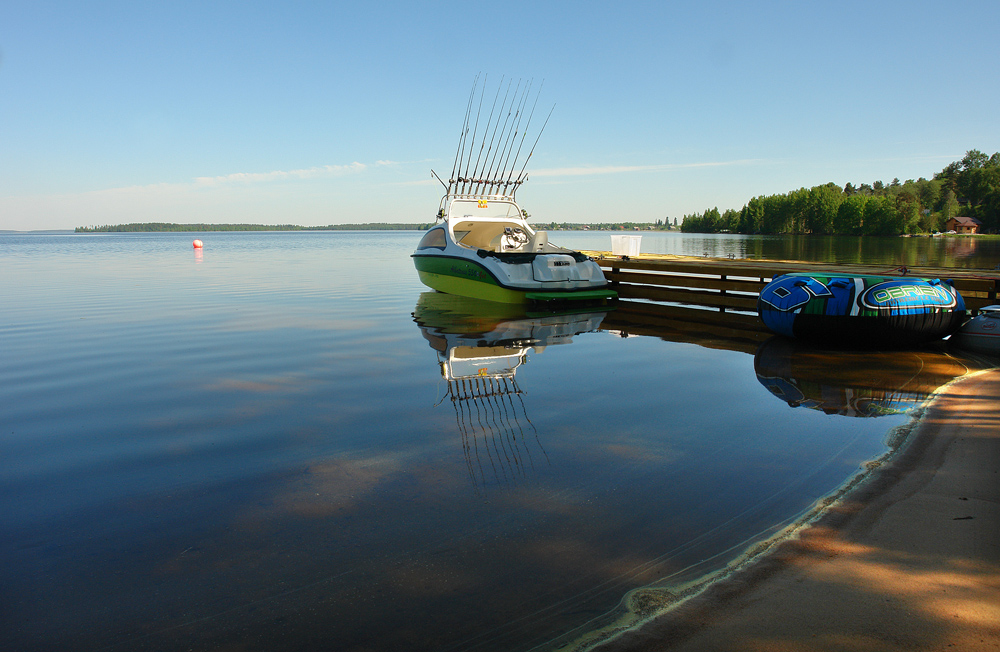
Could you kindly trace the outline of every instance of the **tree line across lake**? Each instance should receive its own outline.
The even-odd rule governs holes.
[[[432,223],[416,224],[374,223],[330,225],[324,226],[274,225],[246,224],[206,224],[202,223],[192,224],[160,223],[131,223],[115,225],[76,227],[75,232],[80,233],[112,232],[116,233],[139,232],[207,232],[230,231],[315,231],[338,230],[425,230],[431,227]]]
[[[701,214],[685,215],[681,227],[682,232],[705,233],[728,232],[750,234],[898,235],[942,231],[949,218],[962,216],[978,219],[982,224],[980,232],[1000,233],[1000,152],[989,156],[977,150],[969,150],[961,161],[951,163],[931,179],[908,180],[901,184],[897,178],[887,185],[879,181],[858,186],[848,183],[842,188],[833,182],[808,189],[804,188],[779,195],[753,197],[741,210],[728,209],[721,214],[716,207]]]
[[[980,233],[1000,233],[1000,152],[989,156],[977,150],[969,150],[961,160],[951,163],[929,180],[922,178],[901,183],[895,178],[888,186],[879,181],[858,186],[848,183],[842,188],[833,182],[776,195],[754,197],[740,210],[729,209],[722,213],[716,208],[684,217],[680,227],[682,232],[701,233],[868,235],[897,235],[942,231],[949,218],[961,216],[977,218],[981,223]],[[411,224],[371,223],[318,226],[235,224],[130,223],[115,225],[76,227],[78,233],[113,232],[304,231],[353,230],[427,230],[433,223]],[[547,225],[550,230],[588,228],[604,230],[663,229],[677,228],[677,219],[658,222],[654,224],[624,223],[589,225],[553,222]]]

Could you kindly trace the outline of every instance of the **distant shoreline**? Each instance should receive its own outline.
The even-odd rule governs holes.
[[[309,227],[292,225],[244,225],[172,224],[170,228],[125,228],[135,226],[150,227],[154,225],[122,225],[95,227],[77,227],[73,229],[36,229],[26,230],[0,229],[0,235],[39,234],[57,235],[89,233],[177,233],[224,232],[284,232],[307,231],[425,231],[434,224],[398,224],[374,223],[369,224],[347,224]],[[678,227],[669,229],[652,224],[640,224],[634,223],[589,225],[564,223],[558,224],[533,224],[537,228],[550,231],[638,232],[683,233]],[[983,239],[1000,239],[1000,234],[958,234],[942,233],[932,237]],[[932,234],[915,234],[898,236],[816,236],[818,237],[873,238],[910,237],[919,238],[930,238]],[[811,234],[772,234],[774,235],[811,237]],[[687,233],[690,235],[728,235],[720,234]],[[765,234],[733,234],[753,237]]]
[[[74,233],[73,229],[48,229],[26,230],[17,230],[5,229],[0,231],[0,235],[32,234],[70,234]]]
[[[423,231],[432,227],[435,223],[370,223],[340,224],[320,226],[237,224],[201,224],[151,223],[131,223],[127,224],[96,226],[80,226],[75,228],[75,233],[182,232],[278,231],[369,231],[376,230],[399,231]],[[680,229],[656,223],[637,223],[627,222],[622,224],[541,223],[534,225],[538,228],[549,230],[642,231],[659,230],[664,231]]]
[[[203,223],[189,224],[163,223],[132,223],[127,224],[96,226],[77,226],[73,232],[78,233],[148,233],[171,232],[249,232],[272,231],[335,231],[339,230],[358,231],[385,230],[425,230],[434,225],[430,223],[409,224],[381,223],[369,223],[314,226],[304,226],[287,224],[281,225],[235,224],[207,224]]]

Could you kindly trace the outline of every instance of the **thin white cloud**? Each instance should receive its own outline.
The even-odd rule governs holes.
[[[744,159],[734,161],[647,165],[643,166],[588,166],[540,169],[532,171],[526,170],[528,176],[533,178],[542,177],[556,178],[563,177],[591,176],[640,172],[731,166],[766,162],[764,159]],[[440,182],[432,178],[428,180],[402,182],[397,185],[436,185]]]
[[[441,185],[439,181],[433,178],[428,179],[398,182],[392,185],[405,186],[439,186]]]
[[[687,163],[681,164],[665,164],[638,166],[589,166],[541,169],[530,172],[530,176],[541,177],[584,176],[616,174],[634,172],[657,171],[710,167],[718,167],[750,164],[763,162],[763,159],[744,159],[732,161]]]
[[[308,194],[289,189],[286,184],[317,182],[359,174],[374,169],[383,163],[367,164],[354,162],[346,165],[327,165],[308,168],[257,173],[245,172],[209,177],[198,177],[185,181],[114,187],[76,192],[12,196],[0,196],[0,229],[30,230],[72,228],[79,225],[120,223],[136,221],[211,221],[215,222],[242,221],[274,223],[274,214],[295,208],[306,224],[332,223],[330,216],[332,201],[325,203],[318,199],[324,190],[312,188]]]
[[[242,172],[210,177],[196,177],[193,181],[172,183],[163,182],[151,184],[117,187],[83,192],[81,196],[151,196],[186,193],[195,190],[267,184],[272,182],[316,179],[338,177],[364,171],[369,167],[361,162],[355,162],[345,165],[329,165],[284,171],[280,170],[261,173],[252,173]]]
[[[603,175],[662,169],[663,166],[593,166],[541,169],[527,172],[532,176],[541,177],[576,176]]]
[[[310,179],[340,176],[365,170],[367,166],[362,163],[354,162],[347,165],[329,165],[286,171],[273,171],[262,173],[248,173],[244,172],[212,177],[197,177],[194,182],[196,186],[216,186],[226,184],[248,184],[301,179]],[[380,160],[379,164],[384,164]]]
[[[375,163],[376,166],[400,166],[420,164],[431,163],[435,163],[440,161],[440,159],[432,158],[426,158],[424,159],[404,161],[388,160],[377,160]]]

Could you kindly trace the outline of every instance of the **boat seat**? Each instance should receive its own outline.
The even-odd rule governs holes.
[[[543,250],[548,243],[547,231],[536,231],[532,237],[528,244],[528,250],[534,252],[539,252]]]
[[[487,248],[492,251],[503,252],[541,252],[549,248],[547,231],[536,231],[525,244],[515,247],[504,247],[504,234],[498,234],[491,240]]]
[[[529,238],[524,242],[517,245],[516,239],[510,234],[505,231],[494,236],[489,244],[488,249],[492,251],[504,253],[515,252],[523,252],[532,251],[531,247],[532,241],[530,236],[528,236],[526,232],[521,236]]]

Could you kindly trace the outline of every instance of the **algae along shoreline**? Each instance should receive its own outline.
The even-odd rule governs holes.
[[[905,424],[892,428],[886,435],[887,450],[881,455],[864,463],[858,471],[830,494],[818,500],[806,510],[785,523],[775,525],[777,531],[767,537],[745,541],[704,561],[709,563],[743,546],[743,550],[721,568],[695,578],[668,577],[650,585],[631,590],[622,599],[617,608],[604,616],[614,618],[611,622],[589,631],[572,641],[557,647],[563,651],[580,652],[594,650],[626,634],[639,630],[656,619],[675,610],[714,587],[749,570],[779,548],[784,542],[796,540],[804,530],[823,519],[828,512],[871,482],[877,475],[878,471],[907,449],[911,439],[911,434],[919,427],[925,410],[923,406],[914,411],[912,418]],[[933,401],[934,394],[927,402]]]
[[[826,650],[823,640],[844,646],[848,636],[865,629],[865,619],[877,621],[864,635],[876,641],[880,634],[913,639],[905,649],[939,649],[937,630],[949,624],[956,630],[947,640],[963,649],[994,649],[1000,640],[1000,632],[983,620],[983,608],[994,612],[1000,596],[1000,552],[985,539],[998,540],[994,532],[1000,516],[996,501],[975,493],[997,494],[995,462],[1000,445],[988,415],[1000,408],[1000,370],[995,367],[968,373],[938,388],[906,423],[887,433],[888,452],[864,464],[858,473],[775,536],[752,544],[726,567],[689,584],[667,588],[654,585],[632,591],[623,600],[616,621],[587,633],[559,649],[640,652],[651,650],[728,650],[768,648],[782,642],[790,650],[800,638]],[[928,514],[944,518],[965,531],[951,541],[946,531],[926,529]],[[845,601],[833,596],[836,583],[849,584],[858,601]],[[940,604],[948,617],[939,628],[928,608]],[[942,497],[955,499],[943,517],[937,504]],[[906,588],[885,575],[906,574]],[[986,553],[985,561],[969,553],[970,547]],[[870,563],[870,570],[850,567]],[[972,399],[990,405],[971,406]],[[954,577],[941,575],[949,569]]]

